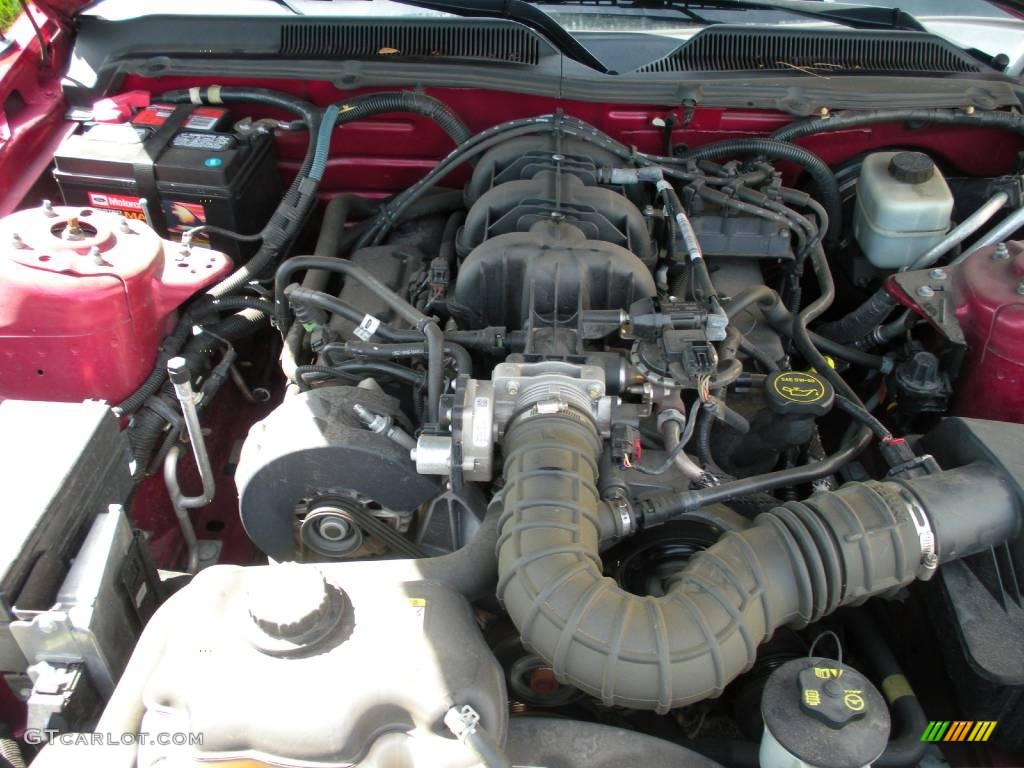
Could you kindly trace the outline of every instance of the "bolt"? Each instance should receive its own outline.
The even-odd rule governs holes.
[[[662,128],[666,127],[666,121],[661,117],[655,117],[651,119],[651,124],[653,127]]]
[[[926,285],[922,285],[916,291],[917,295],[921,298],[932,298],[935,292],[931,287]]]
[[[593,383],[588,386],[587,392],[592,399],[597,399],[601,397],[602,393],[602,388],[598,383]]]
[[[47,634],[54,634],[58,629],[58,623],[55,617],[49,614],[42,614],[37,617],[36,622],[37,626],[42,633]]]
[[[11,238],[11,245],[16,249],[22,249],[27,248],[27,246],[22,239],[20,235],[16,233],[12,233]]]
[[[1010,256],[1005,242],[996,243],[995,249],[992,254],[992,260],[999,261],[1008,260]]]
[[[941,281],[946,279],[947,275],[946,271],[941,268],[935,268],[930,271],[929,275],[931,279],[937,280]]]
[[[88,256],[95,265],[100,266],[110,266],[110,263],[106,262],[99,247],[97,246],[91,246]]]
[[[829,118],[830,112],[829,108],[823,106],[819,110],[819,118],[824,119]]]
[[[971,115],[975,114],[975,107],[972,105],[967,105],[964,110],[966,114]]]
[[[45,215],[49,217],[55,217],[58,215],[53,207],[52,200],[44,199],[42,204],[42,208]]]
[[[509,395],[516,395],[519,390],[519,386],[518,382],[513,381],[509,381],[506,386],[506,389]]]
[[[330,541],[340,541],[345,539],[348,533],[348,526],[344,521],[328,519],[323,521],[319,527],[319,532],[322,537]]]
[[[132,234],[133,231],[126,217],[121,217],[120,219],[119,228],[120,232],[127,234]]]
[[[215,560],[218,554],[218,549],[217,542],[211,541],[200,541],[198,544],[198,549],[199,559],[202,561],[210,561]]]
[[[77,217],[68,217],[66,226],[63,231],[61,236],[64,241],[79,241],[85,239],[86,233],[82,228]]]

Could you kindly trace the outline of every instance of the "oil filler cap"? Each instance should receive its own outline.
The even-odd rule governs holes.
[[[760,764],[766,766],[802,764],[824,768],[861,768],[874,762],[886,747],[890,730],[890,717],[884,699],[872,683],[855,669],[831,659],[818,657],[803,657],[789,662],[775,670],[768,679],[762,697],[762,711],[765,727],[761,745]]]
[[[765,396],[768,406],[779,415],[822,417],[830,411],[834,401],[834,390],[830,383],[817,373],[800,371],[784,371],[771,374],[765,382]]]
[[[888,168],[890,175],[899,182],[910,184],[920,184],[930,180],[935,171],[935,165],[933,161],[928,155],[918,152],[897,152],[890,160]]]

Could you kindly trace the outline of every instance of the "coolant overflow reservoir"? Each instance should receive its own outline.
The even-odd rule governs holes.
[[[761,704],[764,726],[759,755],[760,768],[861,768],[871,765],[885,749],[890,735],[890,718],[884,699],[872,683],[851,667],[828,658],[804,657],[790,661],[774,671],[766,683]]]
[[[863,162],[858,182],[854,221],[854,234],[867,259],[875,266],[882,269],[898,269],[911,264],[944,236],[949,228],[954,200],[945,179],[926,154],[914,152],[881,152],[868,155]]]

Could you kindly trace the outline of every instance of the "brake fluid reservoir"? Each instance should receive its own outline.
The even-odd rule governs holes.
[[[176,308],[199,290],[221,278],[232,266],[225,254],[196,246],[186,251],[182,245],[164,240],[143,222],[88,207],[44,207],[22,210],[0,219],[0,398],[75,402],[87,399],[103,399],[115,404],[136,389],[153,368],[161,340],[174,324]]]
[[[915,152],[880,152],[868,155],[863,162],[858,182],[854,221],[854,235],[867,259],[879,269],[897,269],[910,265],[943,237],[949,228],[954,201],[945,179],[927,155]]]

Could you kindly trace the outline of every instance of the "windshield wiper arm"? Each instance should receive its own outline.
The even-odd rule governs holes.
[[[925,28],[914,16],[897,8],[889,8],[878,6],[831,3],[826,4],[821,0],[735,0],[725,0],[723,6],[742,3],[762,8],[774,8],[788,11],[810,18],[832,22],[856,29],[892,29],[925,32]]]
[[[692,15],[692,8],[710,8],[740,10],[757,10],[762,9],[783,11],[808,18],[829,22],[856,29],[888,29],[918,31],[926,31],[924,26],[910,14],[897,8],[834,3],[826,3],[821,0],[640,0],[620,7],[663,9],[670,9]],[[614,0],[610,3],[606,0],[532,0],[542,5],[595,5],[615,7],[620,5]]]
[[[294,15],[299,16],[305,15],[303,11],[295,6],[288,0],[272,0],[270,1],[286,9]]]
[[[404,4],[427,9],[445,12],[467,17],[502,18],[512,20],[531,28],[543,35],[566,56],[602,73],[614,74],[557,22],[535,5],[523,0],[395,0]]]

